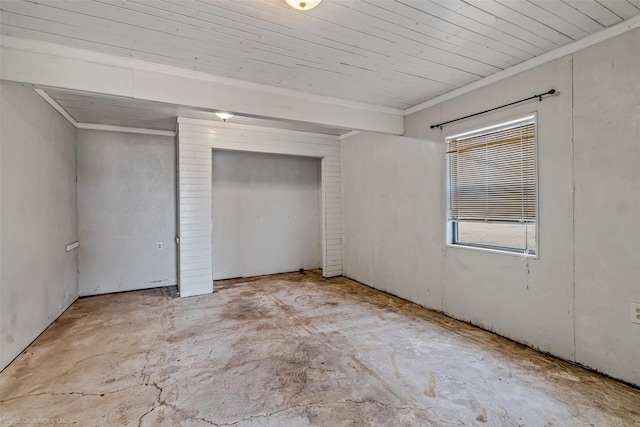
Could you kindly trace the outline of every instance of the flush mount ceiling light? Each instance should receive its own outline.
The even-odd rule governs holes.
[[[312,9],[318,5],[321,1],[322,0],[285,0],[289,5],[295,9],[304,11]]]
[[[229,119],[233,117],[233,114],[226,112],[215,112],[216,116],[223,120],[223,122],[225,122]]]

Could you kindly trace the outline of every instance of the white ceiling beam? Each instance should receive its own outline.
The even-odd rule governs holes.
[[[118,96],[185,106],[206,110],[225,110],[237,114],[310,123],[349,130],[373,131],[399,135],[404,133],[404,110],[376,106],[232,79],[195,71],[44,42],[3,35],[0,40],[1,50],[0,80]]]

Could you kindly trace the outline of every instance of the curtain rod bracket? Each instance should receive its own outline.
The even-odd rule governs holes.
[[[431,129],[438,128],[442,130],[444,125],[480,115],[496,110],[517,104],[537,98],[541,102],[544,96],[556,94],[556,89],[552,89],[547,92],[539,94],[517,101],[506,104],[477,113],[469,115],[459,118],[430,126]]]

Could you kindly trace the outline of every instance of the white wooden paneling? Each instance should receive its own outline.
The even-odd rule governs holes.
[[[325,0],[313,10],[300,12],[288,7],[283,0],[198,1],[120,0],[26,1],[6,0],[1,3],[0,30],[5,35],[34,39],[223,76],[250,82],[375,105],[404,109],[472,82],[638,15],[640,11],[639,0],[496,0]]]
[[[448,24],[456,26],[477,34],[477,37],[484,39],[490,45],[495,45],[499,50],[519,58],[527,58],[543,52],[533,44],[513,36],[498,29],[493,26],[457,13],[451,13],[451,11],[435,2],[424,0],[405,0],[406,4],[426,14],[437,16]]]
[[[525,40],[527,44],[523,45],[527,50],[532,50],[534,54],[551,47],[557,47],[556,43],[552,43],[547,39],[520,26],[516,25],[508,20],[502,19],[495,15],[486,11],[479,7],[464,3],[451,1],[439,1],[439,5],[462,16],[467,20],[471,20],[486,26],[492,26],[494,30],[507,34],[517,40]],[[472,25],[463,25],[467,28],[472,29]]]
[[[550,12],[541,6],[540,2],[530,2],[526,0],[496,0],[502,5],[518,13],[549,26],[573,40],[576,40],[589,34],[586,31],[566,20],[560,16]]]
[[[213,292],[210,237],[212,232],[211,215],[211,204],[203,203],[204,197],[196,198],[200,203],[196,205],[200,215],[193,215],[194,210],[193,199],[193,188],[210,189],[211,159],[206,160],[210,149],[205,142],[191,139],[185,139],[183,135],[178,134],[177,143],[178,175],[178,221],[179,251],[178,280],[180,295],[184,297],[205,294]],[[204,171],[204,177],[197,177],[189,176],[192,171],[188,169],[196,165]],[[207,245],[206,235],[209,239]]]
[[[180,252],[179,278],[180,296],[188,296],[213,292],[213,275],[211,259],[216,250],[212,246],[211,195],[212,175],[211,170],[213,149],[246,151],[321,158],[321,191],[323,274],[326,278],[342,275],[342,243],[340,157],[340,143],[338,137],[311,133],[183,118],[178,118],[178,187]]]
[[[597,21],[582,13],[570,5],[562,1],[556,2],[543,2],[539,3],[540,7],[548,11],[553,13],[566,21],[571,23],[577,27],[588,33],[592,33],[600,30],[605,27]],[[556,3],[558,4],[551,4]]]
[[[631,3],[627,1],[623,0],[598,0],[598,3],[605,7],[623,19],[627,19],[637,15],[638,9]],[[640,1],[638,4],[640,5]]]
[[[601,4],[594,0],[564,0],[568,5],[574,8],[587,17],[604,27],[607,27],[615,24],[621,20],[621,16],[619,16]]]
[[[468,0],[467,3],[472,6],[489,14],[519,27],[524,31],[528,32],[532,32],[558,46],[571,42],[573,39],[554,28],[536,20],[524,14],[499,3],[497,1],[479,0]]]

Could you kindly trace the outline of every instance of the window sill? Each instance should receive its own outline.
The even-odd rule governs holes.
[[[539,259],[539,255],[537,252],[534,254],[528,254],[495,248],[490,248],[486,247],[476,246],[454,243],[447,243],[445,246],[448,248],[452,248],[468,250],[480,252],[494,253],[504,255],[512,256],[517,257],[523,259]]]

